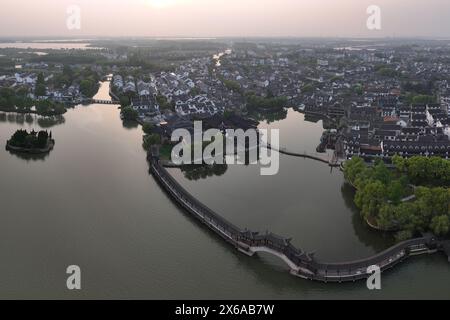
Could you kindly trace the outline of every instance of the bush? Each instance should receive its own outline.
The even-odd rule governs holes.
[[[138,117],[138,112],[130,107],[124,107],[126,108],[122,108],[121,113],[122,115],[124,120],[129,120],[133,121],[137,119]]]

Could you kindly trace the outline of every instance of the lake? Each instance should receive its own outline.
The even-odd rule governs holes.
[[[3,145],[18,128],[51,130],[56,143],[54,150],[45,157],[18,156],[0,148],[0,250],[2,257],[0,268],[0,298],[75,298],[210,299],[236,299],[423,298],[449,298],[450,265],[443,255],[425,256],[411,259],[382,276],[382,290],[377,292],[368,291],[364,282],[341,284],[315,283],[291,276],[285,265],[271,256],[261,255],[250,258],[238,252],[176,206],[150,175],[145,152],[142,147],[142,129],[134,124],[121,122],[117,106],[107,105],[76,106],[58,119],[44,119],[34,116],[0,114],[0,140]],[[291,237],[294,244],[308,251],[314,251],[321,260],[334,261],[361,258],[382,250],[391,244],[391,239],[368,228],[362,221],[352,201],[353,192],[345,183],[341,172],[310,160],[280,156],[280,173],[275,176],[259,176],[259,166],[229,166],[223,175],[190,181],[178,168],[169,170],[180,182],[203,202],[238,226],[263,231],[267,230]],[[306,122],[302,114],[289,110],[285,119],[260,126],[280,129],[282,145],[297,150],[315,150],[322,131],[322,122]],[[66,289],[66,267],[73,264],[81,266],[82,290],[73,292]],[[103,82],[96,99],[108,99],[108,84]]]

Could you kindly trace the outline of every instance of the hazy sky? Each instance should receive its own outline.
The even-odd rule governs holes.
[[[450,37],[450,0],[252,0],[0,0],[0,36],[168,36],[186,36],[199,37],[222,36],[302,36],[324,37],[331,36],[348,37],[413,36],[436,37]],[[381,31],[369,31],[366,26],[367,15],[366,10],[369,5],[378,5],[381,9]],[[66,10],[69,5],[78,5],[81,10],[81,30],[69,30],[66,26],[67,15]]]

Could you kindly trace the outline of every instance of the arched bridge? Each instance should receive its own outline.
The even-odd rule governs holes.
[[[327,263],[319,261],[312,254],[305,252],[291,244],[291,239],[279,236],[269,232],[263,234],[245,229],[243,230],[228,221],[200,202],[181,186],[160,163],[158,158],[149,154],[150,171],[164,189],[179,205],[218,235],[244,254],[251,256],[259,252],[269,253],[281,259],[289,266],[291,274],[307,279],[328,282],[343,282],[360,280],[368,277],[367,270],[369,266],[377,265],[383,271],[392,267],[413,255],[425,253],[432,253],[441,248],[441,243],[431,235],[402,242],[380,253],[365,259],[340,263]]]

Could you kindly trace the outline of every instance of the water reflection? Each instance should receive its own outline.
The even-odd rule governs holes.
[[[28,114],[6,113],[2,112],[0,115],[0,122],[5,122],[14,123],[23,126],[25,123],[29,125],[36,124],[42,128],[48,128],[63,124],[65,123],[65,116],[61,115],[49,117],[45,117],[34,114]]]
[[[341,187],[341,193],[344,200],[346,206],[352,213],[352,219],[351,219],[354,232],[358,239],[367,246],[372,248],[376,252],[380,252],[388,246],[395,244],[395,239],[391,234],[378,231],[371,228],[365,223],[364,219],[362,219],[360,211],[356,206],[354,200],[355,191],[352,186],[344,182]]]
[[[34,122],[34,118],[31,114],[27,114],[25,117],[25,121],[29,124],[33,123]]]
[[[16,114],[8,114],[7,117],[7,121],[11,123],[15,122],[16,116]]]
[[[22,125],[24,124],[25,120],[25,116],[22,114],[17,114],[16,117],[16,123]]]
[[[37,120],[38,125],[42,128],[49,128],[54,126],[63,124],[65,123],[65,119],[64,116],[60,115],[61,116],[49,117],[38,117]]]
[[[122,122],[123,128],[128,129],[134,129],[138,127],[140,125],[135,121],[123,120]]]
[[[32,161],[44,161],[49,155],[49,153],[31,154],[32,153],[15,152],[17,151],[8,150],[9,153],[14,156],[22,160],[26,160],[27,162]]]

